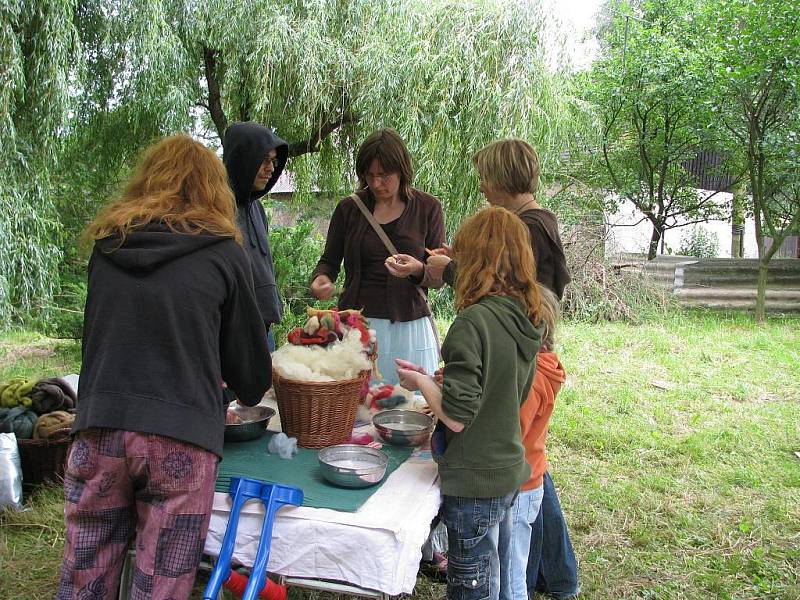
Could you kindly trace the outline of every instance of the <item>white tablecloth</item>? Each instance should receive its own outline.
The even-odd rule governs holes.
[[[342,512],[326,509],[284,506],[277,515],[274,523],[268,571],[286,576],[344,581],[365,588],[393,595],[412,592],[416,581],[422,546],[427,538],[431,521],[438,512],[440,497],[437,469],[428,452],[416,452],[387,479],[375,493],[355,512]],[[250,502],[243,509],[239,523],[234,560],[252,567],[259,541],[264,511],[261,502]],[[218,556],[230,509],[230,497],[226,494],[216,492],[205,552],[214,556]],[[272,422],[270,429],[278,429]]]
[[[406,462],[393,472],[375,493],[355,512],[342,512],[326,509],[299,507],[283,507],[277,515],[274,523],[268,571],[290,577],[313,578],[343,581],[368,589],[391,595],[412,592],[416,582],[422,547],[428,536],[430,523],[439,510],[440,493],[437,467],[427,451],[416,451]],[[251,567],[259,544],[264,511],[261,503],[253,501],[244,507],[240,518],[234,560]],[[230,502],[229,494],[215,493],[212,515],[204,552],[214,556],[218,555],[227,524]],[[270,391],[262,403],[277,410],[277,406]],[[278,413],[270,423],[270,430],[281,431]],[[64,377],[77,391],[78,375],[69,375]]]

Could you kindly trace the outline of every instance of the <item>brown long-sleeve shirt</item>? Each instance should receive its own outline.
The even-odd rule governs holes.
[[[377,236],[353,200],[348,196],[337,204],[330,222],[324,252],[312,274],[311,281],[320,275],[326,275],[335,282],[343,262],[345,271],[344,288],[338,302],[339,309],[363,309],[366,317],[387,318],[393,321],[409,321],[430,315],[429,308],[416,289],[417,284],[424,289],[441,287],[442,281],[429,276],[427,268],[421,278],[396,278],[386,272],[383,263],[390,253],[381,245],[376,244]],[[439,248],[445,241],[443,210],[437,198],[414,188],[401,216],[384,229],[399,252],[415,257],[424,264],[426,257],[425,248]],[[357,192],[368,209],[374,211],[375,201],[367,189]],[[386,285],[381,286],[368,283],[382,280],[385,272]],[[380,257],[374,254],[380,250]]]
[[[554,213],[542,208],[536,208],[520,213],[520,218],[529,229],[537,272],[537,280],[543,285],[555,293],[559,300],[563,297],[564,289],[571,279],[567,266],[563,246],[558,229],[557,219]]]
[[[567,264],[555,214],[545,209],[537,208],[520,213],[520,218],[529,230],[536,268],[537,281],[552,291],[561,300],[566,286],[571,280]],[[443,275],[443,281],[453,286],[458,266],[454,260],[446,266]]]

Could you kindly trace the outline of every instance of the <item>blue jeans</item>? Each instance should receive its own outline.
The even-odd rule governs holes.
[[[579,591],[577,564],[567,528],[555,488],[549,472],[545,472],[544,477],[542,502],[538,517],[533,524],[527,570],[527,583],[528,589],[531,594],[537,591],[559,599],[573,598]]]
[[[271,327],[267,331],[267,335],[268,349],[270,353],[274,352],[276,348],[276,344],[274,336]]]
[[[500,540],[501,556],[501,571],[506,568],[508,576],[501,578],[500,600],[528,600],[528,591],[526,583],[526,573],[530,548],[532,526],[538,515],[543,494],[543,485],[533,490],[520,491],[506,517],[509,522],[509,528],[501,528],[501,536],[507,529],[510,537],[507,542]],[[506,550],[506,557],[501,553]]]
[[[498,600],[500,589],[500,550],[499,546],[501,523],[509,524],[505,517],[510,508],[516,492],[504,496],[489,498],[472,498],[444,495],[440,512],[441,521],[447,526],[449,548],[448,553],[447,582],[447,600]],[[504,532],[503,538],[508,540],[508,532]]]

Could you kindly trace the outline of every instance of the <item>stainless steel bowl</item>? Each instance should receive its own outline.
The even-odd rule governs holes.
[[[388,462],[388,456],[380,450],[356,444],[341,444],[322,449],[318,452],[318,458],[322,474],[327,481],[340,486],[352,488],[363,488],[379,483],[384,478]]]
[[[251,440],[259,437],[265,432],[270,420],[275,414],[275,410],[269,407],[263,406],[246,407],[238,405],[233,405],[229,408],[234,411],[243,421],[243,423],[237,424],[225,424],[224,440],[227,442],[238,442]]]
[[[420,446],[428,440],[434,427],[434,421],[432,417],[418,411],[402,409],[391,409],[374,414],[372,421],[374,428],[384,441],[391,444],[401,446]]]

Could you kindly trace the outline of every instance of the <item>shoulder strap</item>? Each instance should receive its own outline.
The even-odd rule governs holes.
[[[399,254],[397,250],[381,226],[377,222],[372,214],[357,194],[353,193],[350,197],[352,198],[357,206],[383,243],[391,255]]]
[[[385,232],[375,219],[373,214],[369,210],[359,196],[355,193],[350,195],[354,202],[378,236],[391,255],[397,255],[398,251]],[[425,293],[420,286],[415,285],[416,290],[427,306],[430,313],[428,318],[437,344],[437,348],[441,359],[441,343],[439,335],[427,297]]]

